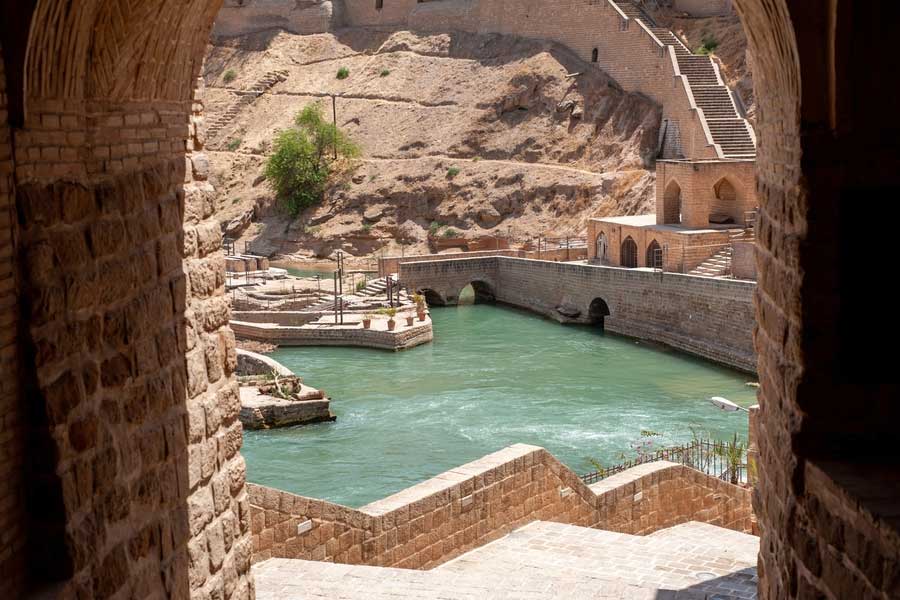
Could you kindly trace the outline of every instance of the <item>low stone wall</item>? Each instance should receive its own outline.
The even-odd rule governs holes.
[[[751,281],[725,280],[646,270],[530,260],[507,257],[489,257],[401,264],[400,280],[411,289],[430,289],[451,305],[458,297],[459,291],[469,283],[478,282],[500,302],[531,310],[562,322],[589,323],[599,318],[591,309],[597,300],[604,302],[609,314],[602,319],[607,331],[665,344],[677,349],[748,372],[756,372],[756,359],[752,337],[755,321],[753,302],[755,283]]]
[[[268,375],[274,372],[280,377],[295,377],[292,371],[275,360],[263,355],[242,349],[236,349],[237,363],[236,374],[241,377],[259,375]]]
[[[254,323],[268,323],[287,326],[293,326],[298,327],[310,323],[319,319],[327,313],[322,312],[279,310],[237,311],[236,310],[231,313],[233,319],[237,321],[244,321]]]
[[[526,523],[537,520],[553,521],[634,534],[644,534],[687,521],[701,521],[745,532],[751,532],[750,491],[677,464],[661,462],[637,467],[588,488],[581,479],[541,447],[518,444],[457,468],[358,510],[253,484],[249,485],[254,563],[273,557],[331,561],[344,563],[428,569],[501,536]]]
[[[411,327],[407,327],[398,320],[397,327],[393,332],[383,330],[365,329],[360,325],[324,326],[319,328],[286,326],[270,323],[260,323],[232,320],[230,324],[236,338],[271,343],[281,346],[343,346],[364,347],[391,350],[402,350],[433,341],[432,323],[429,317],[424,323],[417,322]]]

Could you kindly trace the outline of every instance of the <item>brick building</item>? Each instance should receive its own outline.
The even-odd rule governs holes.
[[[201,100],[196,83],[208,33],[220,4],[217,0],[29,0],[5,3],[0,26],[0,350],[0,532],[0,587],[3,597],[118,598],[252,598],[249,508],[233,369],[235,361],[224,291],[224,261],[201,158],[190,154],[202,149]],[[759,588],[761,599],[900,597],[900,497],[896,433],[900,392],[891,345],[900,334],[893,296],[872,286],[884,280],[880,256],[891,256],[890,236],[871,236],[871,215],[885,212],[900,188],[899,122],[889,118],[899,92],[885,83],[900,61],[888,47],[898,19],[897,3],[848,1],[817,4],[798,0],[733,0],[748,32],[759,106],[756,190],[759,202],[755,345],[760,379],[759,482],[752,499],[761,530]],[[618,38],[580,27],[575,7],[610,11],[600,0],[550,2],[542,13],[534,0],[508,4],[509,16],[526,14],[532,25],[580,34],[587,55]],[[690,115],[679,125],[681,144],[705,141],[689,132]],[[651,41],[642,28],[622,19],[632,37]],[[423,2],[462,12],[467,2]]]

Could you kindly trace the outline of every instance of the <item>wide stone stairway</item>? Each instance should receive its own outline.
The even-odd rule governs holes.
[[[271,559],[253,566],[258,600],[292,600],[326,598],[335,600],[428,599],[626,599],[743,600],[756,598],[756,558],[760,541],[753,536],[698,522],[689,522],[644,536],[637,536],[537,520],[499,539],[464,554],[429,571],[349,565],[286,559]]]

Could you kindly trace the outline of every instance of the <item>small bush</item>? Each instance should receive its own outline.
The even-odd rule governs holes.
[[[346,67],[340,67],[336,74],[337,79],[342,80],[348,78],[350,73],[349,69]]]
[[[453,166],[448,169],[447,173],[447,177],[451,179],[455,177],[460,173],[460,169],[457,167]]]
[[[365,281],[361,281],[356,284],[356,291],[359,292],[365,289],[367,284],[367,282]]]
[[[452,228],[448,228],[442,233],[443,237],[449,239],[459,237],[459,233],[454,229]]]
[[[697,54],[706,55],[712,54],[718,46],[718,42],[713,36],[707,35],[702,38],[702,44],[697,50]]]
[[[366,223],[362,225],[362,228],[363,232],[368,233],[370,232],[372,228],[372,224],[370,223]]]
[[[476,156],[472,158],[473,163],[474,162],[478,162],[482,159],[481,158],[480,156]]]
[[[390,75],[391,71],[387,69],[383,69],[380,73],[380,77],[386,77]]]
[[[237,138],[229,141],[226,146],[229,151],[234,151],[238,149],[242,143],[242,139]]]
[[[438,231],[445,226],[436,221],[432,221],[429,226],[429,234],[434,237],[438,232]]]
[[[231,83],[237,76],[236,72],[232,69],[229,69],[224,72],[223,77],[223,82],[226,84]]]

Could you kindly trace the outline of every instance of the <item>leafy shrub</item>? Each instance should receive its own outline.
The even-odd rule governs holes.
[[[370,223],[366,223],[362,225],[362,229],[365,233],[369,233],[370,232],[372,228],[372,224]]]
[[[229,69],[224,72],[223,77],[223,82],[226,84],[230,83],[236,78],[237,74],[233,69]]]
[[[349,69],[346,67],[340,67],[336,74],[337,79],[342,80],[348,78],[350,73]]]
[[[697,54],[706,55],[712,54],[718,46],[718,42],[715,37],[709,35],[705,35],[702,39],[702,45],[696,50]]]
[[[279,132],[274,142],[272,155],[268,158],[265,169],[267,181],[291,217],[295,217],[306,208],[316,204],[321,200],[331,169],[332,151],[336,150],[338,156],[350,158],[359,155],[359,147],[348,138],[345,133],[324,119],[321,106],[315,104],[305,107],[295,118],[294,128]]]
[[[234,151],[238,149],[242,143],[242,139],[236,138],[229,141],[226,146],[229,151]]]
[[[452,228],[448,228],[442,233],[443,237],[448,239],[453,238],[459,237],[459,233],[454,229]]]
[[[365,289],[366,287],[367,282],[365,281],[361,281],[356,284],[356,291],[359,292]]]
[[[444,225],[436,221],[432,221],[429,226],[429,234],[434,237],[438,232],[438,231],[444,227]]]
[[[383,69],[380,73],[380,77],[386,77],[390,75],[391,71],[387,69]]]
[[[460,169],[457,167],[453,166],[448,169],[447,173],[447,177],[451,179],[455,177],[460,173]]]

